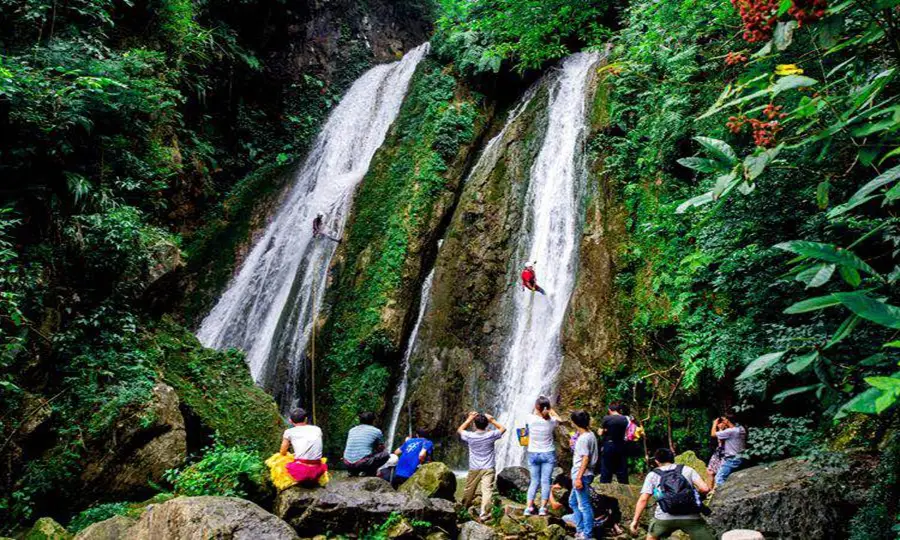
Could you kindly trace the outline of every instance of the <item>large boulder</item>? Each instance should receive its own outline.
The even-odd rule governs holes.
[[[441,498],[450,501],[454,501],[457,484],[456,476],[451,469],[441,462],[432,462],[420,466],[410,478],[400,486],[399,492],[409,494],[418,494],[428,498]]]
[[[595,480],[592,486],[599,495],[610,497],[616,500],[622,515],[622,523],[628,523],[633,518],[635,505],[640,495],[641,486],[629,484],[609,483],[603,484]],[[649,523],[649,517],[653,515],[652,502],[643,514],[641,522],[645,524]]]
[[[455,505],[446,499],[427,498],[417,493],[395,492],[386,481],[376,478],[357,478],[333,481],[325,489],[309,490],[291,488],[280,493],[275,503],[275,513],[304,535],[354,533],[369,530],[381,524],[395,513],[411,521],[426,521],[452,534],[457,531]]]
[[[528,469],[524,467],[505,467],[497,476],[496,486],[499,494],[505,497],[513,497],[519,493],[526,493],[530,482],[530,474]]]
[[[75,540],[116,540],[128,538],[128,531],[138,520],[124,516],[115,516],[111,518],[91,525],[86,528],[76,535]]]
[[[298,537],[288,524],[249,501],[231,497],[200,496],[196,497],[179,497],[160,504],[150,505],[136,522],[130,525],[120,517],[115,517],[87,528],[78,535],[77,540],[125,540],[192,539],[241,540],[297,540]]]
[[[847,523],[864,500],[865,492],[871,484],[873,463],[867,457],[844,454],[837,460],[826,459],[819,463],[793,458],[734,472],[723,485],[719,486],[711,502],[712,514],[708,521],[720,533],[734,529],[752,529],[760,532],[766,538],[845,538]]]
[[[73,535],[68,532],[64,527],[51,518],[45,517],[37,520],[31,529],[24,535],[23,540],[67,540],[71,539]]]
[[[179,408],[179,399],[172,387],[159,382],[153,387],[150,402],[134,414],[122,414],[109,435],[109,442],[101,450],[91,453],[80,478],[85,488],[81,492],[84,499],[138,499],[153,492],[148,482],[159,482],[166,470],[179,466],[186,457],[186,435],[184,419]]]
[[[675,463],[687,466],[693,469],[700,474],[700,475],[710,487],[712,487],[714,479],[709,477],[707,469],[707,464],[702,460],[692,451],[687,451],[675,457]]]
[[[487,526],[474,521],[470,521],[465,523],[460,527],[459,540],[494,540],[497,535],[491,528]]]

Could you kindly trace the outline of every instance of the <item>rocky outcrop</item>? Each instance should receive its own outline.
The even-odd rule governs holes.
[[[428,498],[418,494],[408,494],[394,491],[387,482],[377,478],[358,478],[332,481],[326,489],[308,490],[295,487],[281,492],[276,500],[275,513],[305,536],[330,533],[335,534],[359,533],[381,525],[394,513],[411,521],[426,521],[439,528],[452,534],[456,532],[456,516],[454,504],[444,499]]]
[[[70,540],[73,535],[68,532],[64,527],[51,518],[45,517],[37,520],[30,530],[24,535],[23,540]]]
[[[692,451],[688,451],[676,456],[675,463],[687,466],[693,469],[700,474],[700,475],[709,486],[712,487],[714,483],[714,479],[709,476],[707,469],[707,464],[702,460]]]
[[[213,538],[224,540],[297,540],[297,535],[286,523],[249,501],[231,497],[202,496],[198,497],[180,497],[161,504],[149,506],[137,521],[130,524],[128,518],[115,517],[87,528],[77,536],[77,540],[139,540]]]
[[[506,467],[497,475],[496,486],[498,492],[501,496],[508,497],[527,492],[530,481],[530,474],[528,469],[524,467]]]
[[[637,485],[612,483],[606,484],[602,484],[596,479],[592,485],[598,495],[609,497],[616,500],[622,515],[622,522],[628,524],[633,517],[635,505],[640,495],[641,486]],[[643,515],[640,522],[646,526],[649,522],[649,518],[653,515],[652,502]]]
[[[84,487],[80,493],[84,500],[107,499],[138,499],[151,494],[152,490],[147,483],[160,481],[164,472],[181,464],[186,457],[186,436],[184,419],[179,408],[179,399],[172,387],[159,382],[153,387],[150,402],[129,414],[121,414],[103,448],[91,453],[81,476]]]
[[[845,537],[848,522],[864,499],[866,488],[871,484],[873,463],[863,456],[844,455],[836,461],[826,460],[820,463],[793,458],[751,468],[733,473],[724,484],[718,487],[711,503],[712,514],[708,522],[720,533],[733,529],[751,529],[761,532],[765,538],[783,538],[800,539]]]
[[[76,535],[75,540],[117,540],[127,538],[128,530],[137,523],[136,519],[123,516],[115,516],[111,518],[91,525]]]
[[[429,498],[442,498],[454,502],[457,485],[456,475],[444,464],[437,461],[420,466],[410,478],[400,486],[399,492],[411,495],[419,495]]]

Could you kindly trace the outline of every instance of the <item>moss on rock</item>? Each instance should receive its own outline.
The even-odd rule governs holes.
[[[165,381],[174,387],[180,398],[188,427],[189,445],[204,446],[208,441],[197,441],[197,428],[209,435],[217,433],[220,441],[228,445],[244,445],[261,452],[273,451],[279,443],[284,424],[273,398],[253,383],[242,354],[235,350],[220,352],[203,347],[192,334],[166,317],[159,325],[151,341],[160,353],[160,365]]]

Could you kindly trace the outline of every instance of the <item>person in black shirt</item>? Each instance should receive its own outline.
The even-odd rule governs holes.
[[[598,433],[601,437],[600,478],[600,483],[611,483],[614,475],[620,484],[628,484],[627,458],[626,460],[625,434],[630,420],[623,413],[624,406],[615,402],[608,406],[608,415],[603,418]]]

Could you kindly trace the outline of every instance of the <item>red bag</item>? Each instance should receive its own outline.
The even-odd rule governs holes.
[[[327,464],[320,460],[310,460],[299,459],[287,464],[286,468],[289,474],[299,483],[306,485],[314,485],[318,484],[319,478],[323,475],[327,473],[328,469]]]

